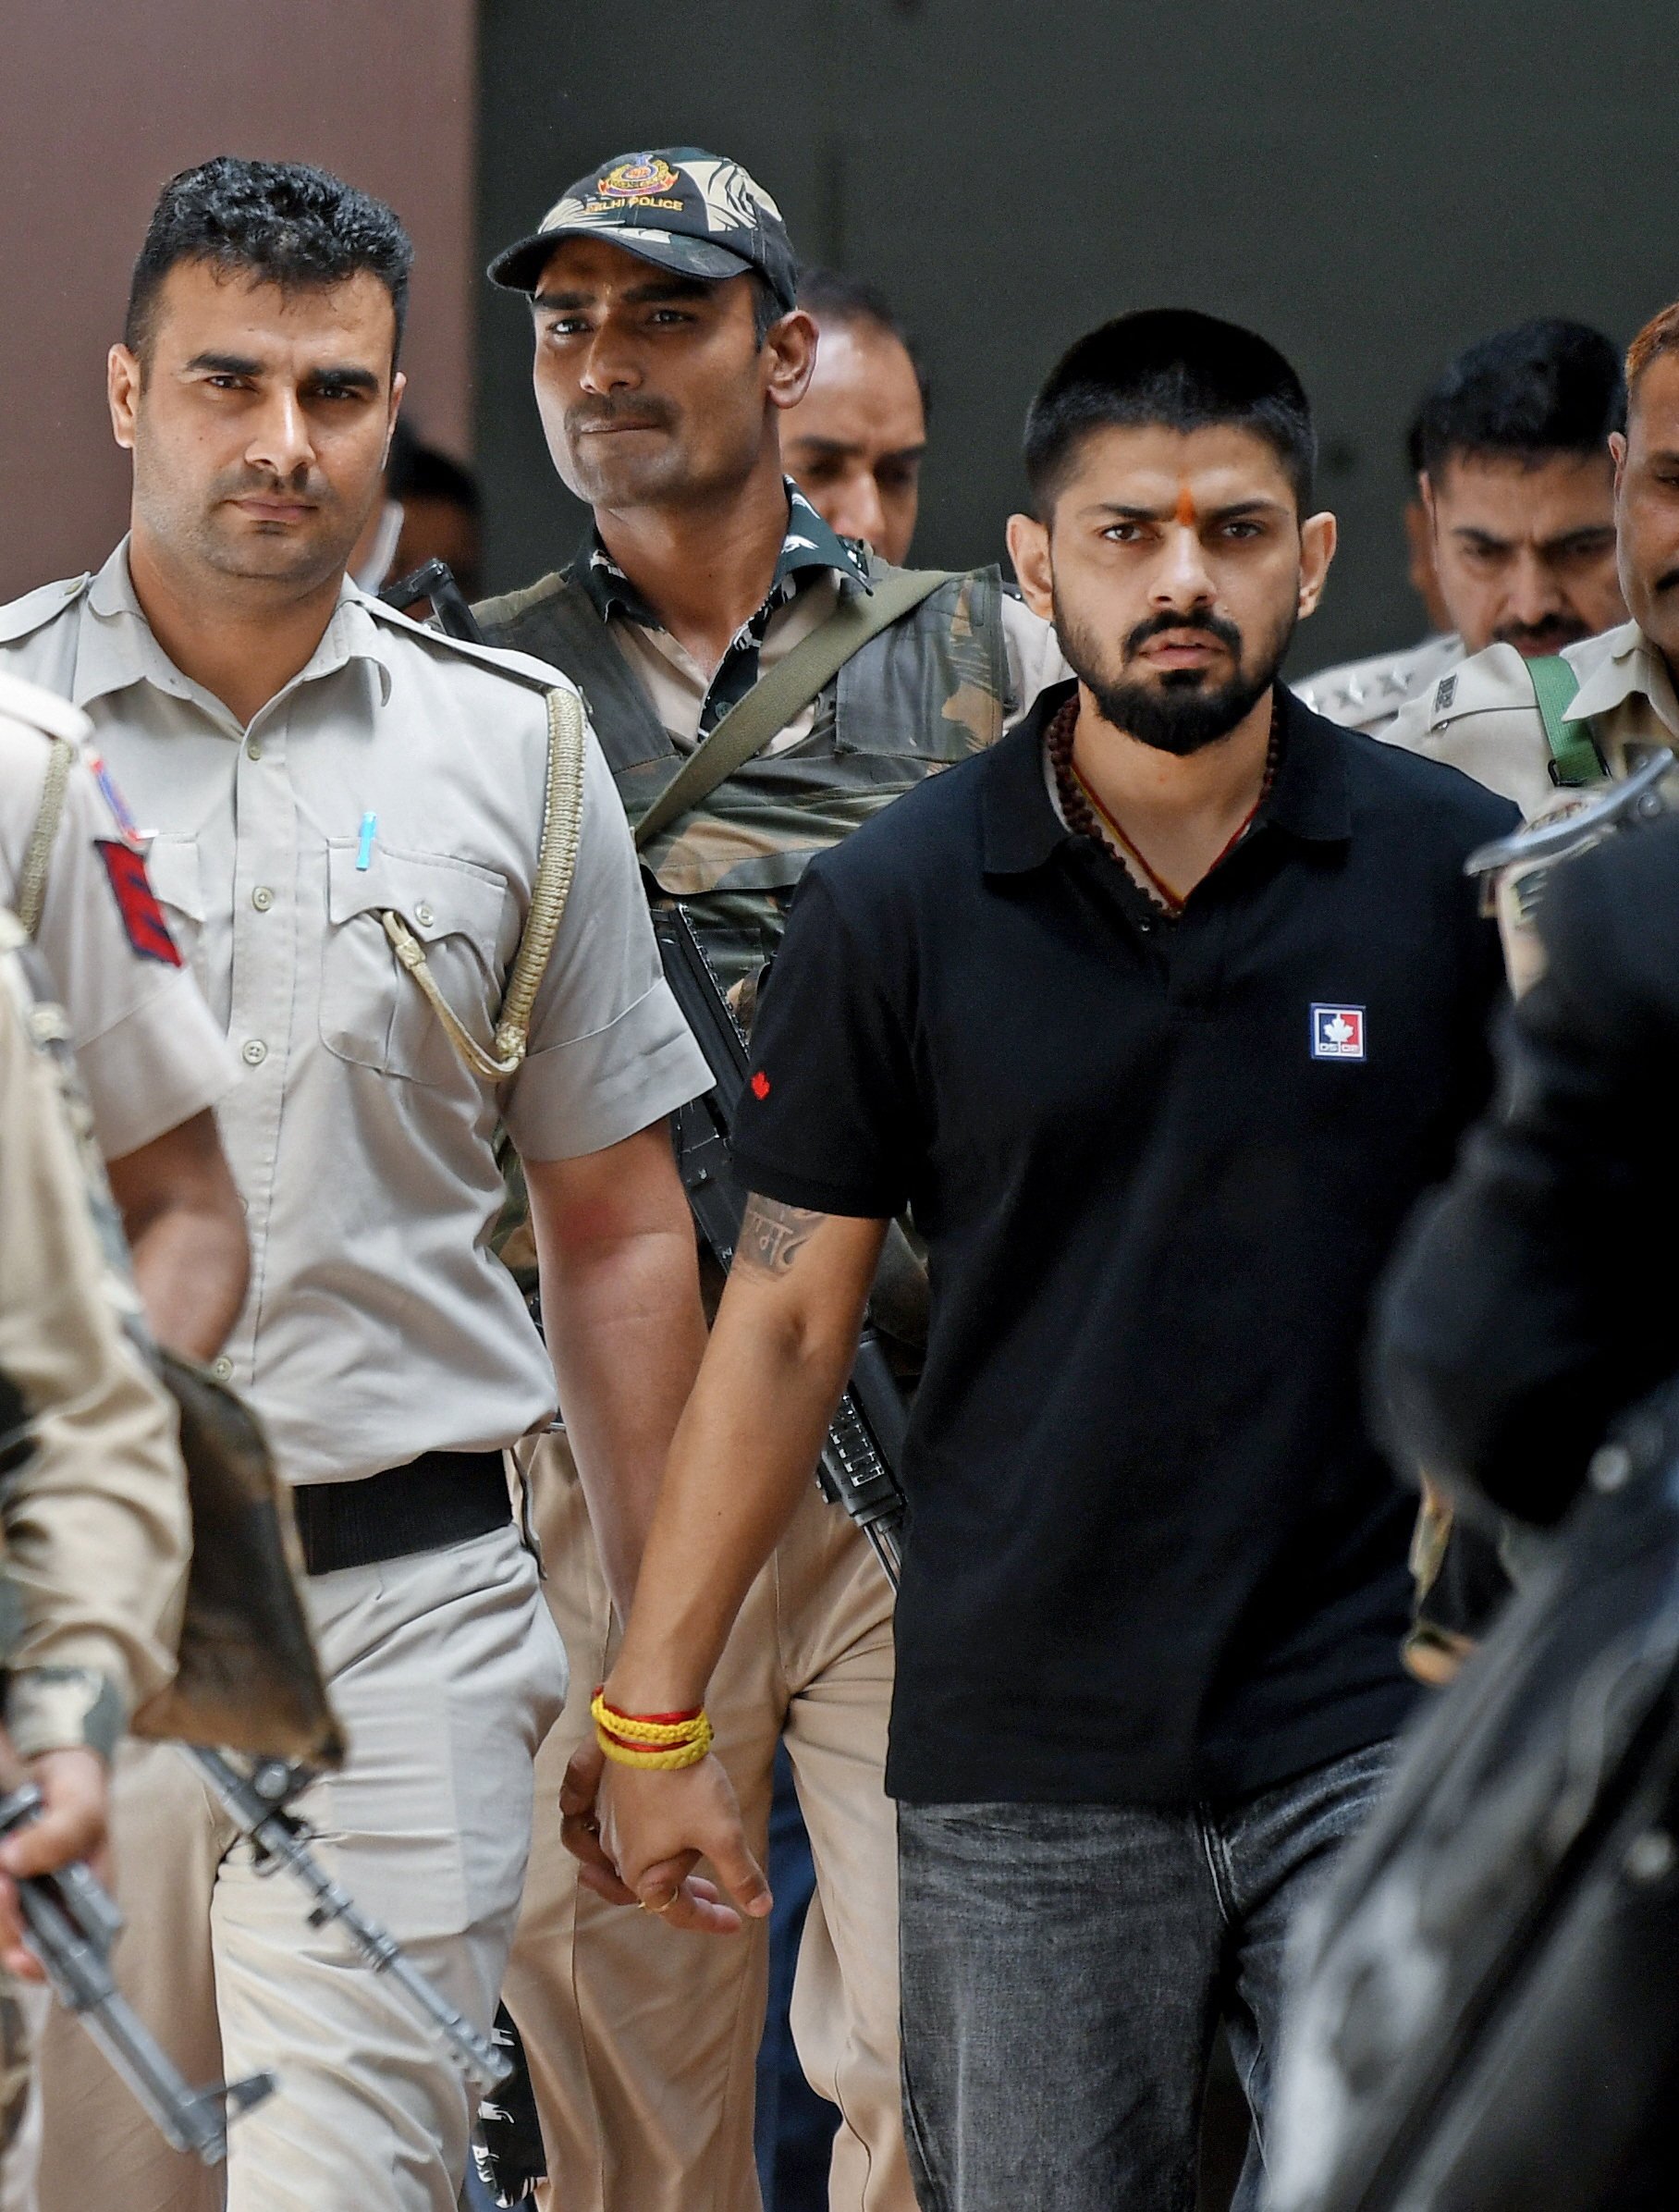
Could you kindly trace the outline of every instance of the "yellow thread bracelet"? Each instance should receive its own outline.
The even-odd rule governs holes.
[[[668,1749],[632,1748],[610,1739],[604,1730],[597,1729],[597,1739],[607,1758],[614,1763],[643,1771],[672,1771],[697,1764],[708,1755],[714,1739],[708,1725],[702,1735],[686,1745]]]
[[[621,1714],[607,1704],[601,1691],[596,1691],[590,1707],[600,1746],[607,1758],[619,1763],[648,1771],[672,1771],[698,1763],[707,1755],[713,1741],[712,1727],[703,1708],[692,1716],[676,1721],[653,1720]]]
[[[603,1691],[597,1690],[591,1703],[590,1713],[597,1727],[632,1743],[652,1748],[680,1748],[692,1742],[702,1729],[709,1730],[709,1724],[703,1708],[690,1717],[672,1722],[644,1718],[620,1713],[606,1702]]]

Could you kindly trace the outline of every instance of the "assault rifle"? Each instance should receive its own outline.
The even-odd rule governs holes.
[[[261,1760],[246,1770],[219,1752],[186,1744],[178,1748],[193,1763],[254,1850],[258,1872],[287,1871],[314,1899],[308,1916],[312,1927],[337,1922],[366,1964],[391,1978],[425,2015],[466,2080],[483,2092],[496,2089],[508,2076],[511,2065],[405,1956],[393,1935],[362,1912],[342,1886],[327,1874],[307,1846],[312,1833],[306,1822],[287,1808],[312,1778],[309,1770],[280,1760]]]
[[[678,1110],[674,1118],[679,1168],[701,1236],[725,1273],[734,1259],[745,1201],[729,1156],[729,1135],[749,1068],[748,1046],[684,909],[673,902],[655,904],[653,921],[667,981],[707,1063],[714,1082],[711,1091]],[[870,1542],[895,1591],[898,1586],[904,1498],[894,1469],[901,1463],[907,1417],[902,1394],[876,1332],[864,1327],[848,1387],[840,1398],[818,1462],[817,1481],[826,1497],[845,1508]]]
[[[654,927],[668,983],[706,1060],[714,1088],[674,1116],[679,1168],[700,1235],[723,1272],[732,1264],[745,1202],[729,1161],[729,1143],[741,1090],[749,1074],[747,1042],[686,914],[677,902],[660,902],[653,909]],[[898,1589],[904,1497],[895,1470],[901,1463],[908,1416],[903,1395],[876,1333],[865,1326],[848,1388],[841,1396],[818,1462],[817,1481],[826,1498],[844,1507],[866,1535],[894,1590]],[[467,643],[486,643],[447,564],[435,559],[386,588],[381,596],[398,610],[428,597],[441,629]]]
[[[228,2120],[263,2101],[276,2087],[274,2075],[263,2071],[236,2083],[190,2088],[116,1985],[109,1965],[110,1952],[124,1920],[111,1897],[86,1864],[78,1861],[51,1874],[15,1880],[29,1947],[39,1959],[57,2000],[78,2017],[172,2147],[213,2166],[227,2157]],[[24,1782],[0,1798],[0,1838],[38,1818],[43,1800],[35,1785]]]

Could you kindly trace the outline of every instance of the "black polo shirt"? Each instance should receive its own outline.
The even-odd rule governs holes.
[[[1166,922],[1102,847],[1062,826],[1044,781],[1042,734],[1063,687],[989,752],[927,781],[813,864],[796,898],[754,1038],[754,1078],[735,1137],[742,1181],[784,1202],[841,1214],[883,1217],[910,1205],[931,1254],[931,1334],[903,1469],[910,1504],[888,1786],[906,1800],[1189,1803],[1250,1792],[1391,1732],[1412,1701],[1397,1655],[1408,1615],[1407,1544],[1414,1506],[1374,1450],[1362,1416],[1360,1360],[1373,1283],[1417,1194],[1441,1177],[1491,1086],[1488,1022],[1503,989],[1499,943],[1462,868],[1469,851],[1514,825],[1515,809],[1456,771],[1335,728],[1280,689],[1281,756],[1271,793],[1249,836]]]

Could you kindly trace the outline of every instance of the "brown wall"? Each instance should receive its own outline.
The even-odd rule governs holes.
[[[475,0],[53,0],[46,6],[6,0],[0,76],[0,207],[6,238],[0,312],[0,598],[99,563],[125,524],[127,462],[111,443],[104,395],[105,349],[119,331],[129,269],[158,188],[171,173],[220,151],[321,163],[393,203],[411,229],[417,250],[407,358],[411,417],[429,439],[463,457],[470,451],[474,268]]]

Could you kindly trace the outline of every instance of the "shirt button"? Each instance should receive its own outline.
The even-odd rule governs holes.
[[[247,742],[245,749],[247,757],[253,761],[259,761],[263,756],[263,747],[260,740],[252,739]]]
[[[416,919],[423,928],[431,928],[435,919],[434,911],[428,903],[423,902],[416,906],[415,913]]]
[[[221,1355],[212,1363],[211,1373],[219,1380],[226,1381],[231,1377],[233,1370],[233,1362],[227,1355]]]
[[[261,1040],[252,1038],[246,1041],[241,1050],[241,1056],[246,1063],[253,1067],[262,1063],[267,1055],[267,1046]]]
[[[267,886],[258,886],[252,890],[251,900],[253,907],[260,912],[267,912],[273,904],[274,892]]]

